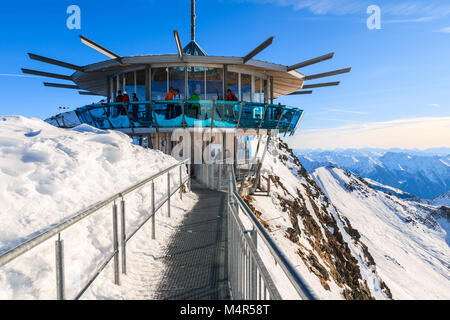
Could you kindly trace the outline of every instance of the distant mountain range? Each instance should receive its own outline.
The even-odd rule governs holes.
[[[313,173],[315,169],[322,167],[339,167],[353,172],[363,177],[375,188],[383,191],[390,192],[402,198],[409,198],[418,197],[424,199],[434,199],[444,194],[450,190],[450,149],[443,148],[423,151],[415,150],[392,150],[368,149],[357,150],[353,149],[328,151],[296,150],[295,153],[304,167],[309,173]],[[392,190],[383,190],[386,186],[390,186]]]

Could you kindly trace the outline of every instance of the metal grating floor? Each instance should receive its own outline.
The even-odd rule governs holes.
[[[192,188],[199,198],[198,203],[186,217],[181,226],[169,244],[164,259],[166,269],[159,287],[156,292],[156,299],[161,300],[223,300],[228,299],[226,272],[226,220],[223,214],[226,203],[226,194],[202,188],[199,184],[192,181]]]

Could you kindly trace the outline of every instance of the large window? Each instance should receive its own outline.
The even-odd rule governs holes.
[[[173,87],[175,90],[179,90],[180,94],[180,95],[174,98],[177,100],[185,99],[185,67],[172,67],[170,68],[169,69],[169,87]]]
[[[142,69],[128,72],[111,78],[111,92],[115,98],[117,94],[118,90],[126,91],[131,98],[133,93],[136,93],[138,100],[143,101],[148,99],[155,100],[164,100],[170,86],[179,91],[179,96],[174,97],[177,100],[189,100],[196,90],[200,100],[225,100],[228,88],[240,101],[264,103],[269,100],[269,85],[268,80],[263,78],[263,76],[253,75],[231,71],[227,71],[226,82],[224,86],[224,69],[220,68],[197,66],[177,66],[173,67],[151,68],[151,88],[146,87],[146,70]],[[146,93],[151,89],[151,96],[147,98]]]
[[[205,73],[206,89],[205,100],[224,100],[223,93],[223,68],[206,68]]]
[[[263,102],[263,97],[261,97],[262,89],[262,82],[260,78],[255,76],[254,79],[254,96],[252,101],[255,102]]]
[[[135,92],[139,101],[143,101],[146,100],[146,70],[140,70],[136,71],[136,92]]]
[[[132,94],[135,93],[135,75],[134,71],[132,72],[128,72],[124,74],[125,85],[124,90],[129,96],[131,99]]]
[[[167,68],[165,67],[163,68],[153,68],[152,71],[152,100],[164,100],[168,90],[168,86],[167,79],[168,81]]]
[[[234,72],[227,72],[227,79],[226,90],[230,89],[235,96],[239,98],[239,74]]]
[[[251,75],[243,74],[241,74],[241,97],[242,101],[246,101],[248,102],[252,101],[252,86]]]
[[[200,99],[204,99],[205,95],[205,68],[201,67],[188,67],[188,99],[193,95],[196,90],[198,94],[200,98]]]

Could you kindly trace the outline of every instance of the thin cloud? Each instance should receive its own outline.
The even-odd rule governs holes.
[[[0,74],[0,76],[12,77],[29,78],[39,78],[39,76],[28,75],[16,74]]]
[[[296,149],[305,149],[320,148],[324,149],[347,148],[363,148],[367,147],[386,148],[417,148],[422,149],[444,147],[450,147],[450,142],[448,138],[450,135],[450,117],[429,117],[425,118],[420,118],[402,119],[380,122],[346,125],[334,128],[301,130],[293,137],[288,139],[291,146]]]
[[[383,23],[393,24],[398,23],[413,23],[428,22],[436,19],[438,17],[429,16],[431,17],[426,17],[411,19],[407,19],[387,20],[383,20]]]
[[[440,107],[440,104],[428,104],[429,107],[431,107],[435,108]]]
[[[368,114],[368,112],[358,111],[348,110],[344,109],[330,108],[329,108],[325,110],[329,112],[331,112],[344,113],[360,115],[364,115]]]
[[[450,27],[447,27],[443,28],[440,29],[434,31],[436,32],[443,33],[450,33]]]
[[[405,1],[392,5],[392,1],[383,0],[379,0],[379,4],[383,17],[387,17],[390,19],[382,21],[385,23],[411,23],[426,22],[450,15],[450,4],[430,4],[427,0]],[[370,0],[336,0],[332,1],[328,0],[236,0],[256,3],[261,4],[273,4],[285,7],[291,7],[294,11],[305,10],[316,15],[324,15],[329,14],[336,15],[359,14],[366,14],[367,7],[375,3]],[[408,17],[408,19],[403,18]]]

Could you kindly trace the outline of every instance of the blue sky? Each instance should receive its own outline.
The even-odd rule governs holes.
[[[450,1],[418,0],[414,1],[360,0],[197,0],[197,40],[209,55],[243,56],[271,35],[275,36],[274,44],[259,55],[258,59],[289,65],[330,52],[336,52],[334,59],[299,70],[307,75],[352,66],[352,73],[310,82],[334,81],[341,80],[341,86],[331,88],[315,89],[313,95],[281,98],[282,102],[301,107],[306,111],[299,132],[290,142],[294,148],[369,147],[415,147],[420,148],[450,147]],[[0,86],[3,99],[0,109],[0,114],[15,114],[43,118],[57,113],[59,105],[75,108],[94,101],[96,97],[82,97],[75,91],[42,87],[42,82],[49,79],[19,76],[21,67],[68,74],[68,70],[29,60],[26,53],[30,52],[82,65],[104,60],[104,56],[81,44],[78,35],[85,35],[121,55],[176,53],[176,47],[171,33],[175,28],[180,31],[183,44],[189,41],[189,0],[175,0],[168,2],[149,0],[44,1],[3,1],[0,6],[5,13],[0,21],[2,40],[0,44]],[[66,8],[73,3],[80,6],[82,14],[81,30],[68,30],[66,26]],[[366,10],[371,3],[381,7],[382,30],[369,30],[366,25],[367,15]]]

